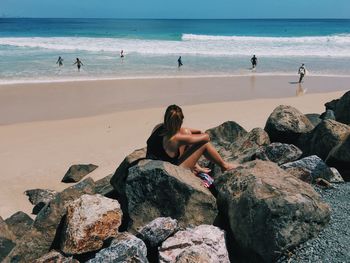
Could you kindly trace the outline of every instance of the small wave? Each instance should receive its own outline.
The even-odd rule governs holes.
[[[0,45],[4,46],[58,50],[98,52],[113,52],[118,53],[122,48],[128,53],[135,53],[143,55],[170,56],[176,55],[223,56],[249,56],[254,53],[259,56],[272,57],[339,57],[346,58],[350,57],[350,35],[346,35],[298,37],[264,37],[242,36],[217,36],[203,35],[183,34],[182,41],[162,40],[151,40],[119,38],[102,38],[80,37],[24,37],[0,38]]]

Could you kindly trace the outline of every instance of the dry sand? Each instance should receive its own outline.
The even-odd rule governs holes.
[[[0,216],[5,218],[20,210],[30,214],[32,207],[23,192],[28,189],[39,188],[47,188],[60,191],[70,185],[59,183],[70,165],[81,163],[92,163],[100,166],[90,176],[96,180],[114,172],[117,167],[126,155],[135,149],[145,146],[145,142],[154,125],[161,122],[164,109],[169,103],[176,103],[183,106],[185,117],[185,125],[204,130],[218,125],[227,120],[234,120],[248,130],[257,127],[264,127],[267,118],[274,108],[281,104],[291,105],[306,113],[320,113],[324,111],[324,103],[344,94],[350,79],[344,78],[313,77],[307,79],[303,87],[290,83],[294,78],[286,76],[269,77],[195,78],[98,81],[9,85],[0,86],[0,141],[0,165],[1,169],[0,182]]]

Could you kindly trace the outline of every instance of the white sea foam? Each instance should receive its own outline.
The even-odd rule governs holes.
[[[218,36],[202,35],[184,34],[181,41],[159,40],[130,39],[124,38],[100,38],[78,37],[29,37],[7,38],[0,38],[0,45],[57,50],[85,51],[96,52],[104,51],[111,52],[119,52],[122,48],[128,53],[137,53],[141,55],[156,55],[161,56],[182,54],[190,55],[213,56],[244,56],[254,54],[259,56],[274,57],[294,57],[298,56],[303,57],[335,57],[346,58],[350,57],[350,35],[346,34],[342,35],[324,36],[296,37],[270,37],[236,36]]]

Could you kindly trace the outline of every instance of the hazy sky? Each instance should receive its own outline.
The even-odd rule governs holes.
[[[243,0],[239,1],[235,0],[0,0],[0,16],[31,17],[76,17],[80,18],[84,17],[113,18],[350,18],[350,0]]]

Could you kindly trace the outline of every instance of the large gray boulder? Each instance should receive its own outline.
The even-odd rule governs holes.
[[[148,263],[147,256],[147,249],[145,245],[142,240],[126,232],[117,235],[112,241],[109,247],[103,249],[96,254],[94,258],[86,262],[89,263],[104,263],[108,262],[119,263]]]
[[[62,182],[69,183],[78,182],[84,177],[88,174],[95,170],[99,166],[92,164],[80,164],[76,165],[72,165],[68,170],[62,180]]]
[[[0,262],[2,262],[4,258],[8,255],[15,246],[16,237],[9,228],[5,221],[0,217]]]
[[[198,262],[217,263],[228,263],[230,262],[226,246],[225,236],[225,232],[216,227],[211,225],[201,225],[194,228],[189,228],[183,231],[179,231],[173,236],[164,241],[159,249],[159,261],[162,263],[188,262],[194,263]]]
[[[309,144],[309,151],[306,153],[309,155],[318,155],[321,159],[325,160],[332,149],[336,146],[344,141],[350,134],[350,126],[343,124],[333,120],[324,120],[313,130]]]
[[[122,213],[118,201],[110,199],[98,194],[94,195],[89,195],[85,194],[79,198],[69,203],[67,207],[67,211],[61,235],[61,251],[68,255],[81,254],[97,250],[103,246],[103,242],[108,238],[116,236],[122,220]]]
[[[234,237],[241,249],[249,253],[248,255],[258,255],[261,261],[268,262],[272,262],[283,253],[295,247],[301,243],[317,235],[322,228],[330,221],[330,209],[328,205],[322,202],[319,196],[309,184],[303,182],[279,168],[277,164],[270,162],[257,160],[248,163],[231,172],[226,173],[218,179],[218,205],[220,210],[228,221],[230,234]]]
[[[350,134],[344,141],[332,149],[328,156],[326,160],[326,163],[330,166],[337,168],[344,179],[344,180],[349,181],[350,179]]]
[[[114,189],[117,193],[119,198],[125,198],[125,185],[126,179],[128,175],[128,169],[136,162],[140,159],[144,159],[146,156],[146,148],[144,148],[136,150],[127,156],[125,158],[121,164],[118,167],[111,179],[110,182]],[[122,203],[121,201],[122,205],[123,207],[123,201]]]
[[[66,208],[69,202],[73,201],[84,194],[95,194],[94,185],[94,181],[90,178],[85,180],[56,194],[54,199],[40,211],[36,218],[30,231],[18,242],[16,246],[7,257],[7,261],[24,262],[29,262],[40,257],[49,252],[50,248],[59,246],[56,244],[59,234],[56,238],[56,231],[60,225],[62,218],[66,213]]]
[[[26,190],[25,193],[29,198],[29,200],[34,206],[32,212],[35,215],[39,213],[42,208],[52,200],[57,193],[57,192],[52,190],[46,189],[29,189],[31,190]]]
[[[248,132],[236,123],[234,122],[227,122],[206,131],[211,137],[211,141],[223,159],[229,162],[242,163],[250,161],[255,159],[255,155],[258,149],[263,146],[270,144],[270,140],[268,135],[263,129],[259,128],[255,128]],[[202,166],[206,166],[211,168],[213,177],[217,177],[221,175],[221,169],[216,165],[207,161],[202,160],[201,163]]]
[[[177,220],[173,219],[169,217],[160,217],[155,219],[143,227],[138,231],[139,233],[138,235],[145,243],[151,247],[156,247],[158,246],[171,235],[176,232],[176,231],[178,227]]]
[[[8,227],[11,231],[16,237],[16,239],[19,239],[27,233],[31,228],[33,224],[33,219],[30,217],[25,213],[21,211],[20,211],[7,218],[5,221]]]
[[[312,131],[314,127],[307,117],[298,110],[290,106],[280,105],[272,112],[267,121],[264,129],[268,134],[270,138],[271,142],[279,142],[284,143],[293,144],[299,147],[300,143],[299,141],[301,136],[308,133]]]
[[[114,189],[110,182],[113,175],[114,174],[111,174],[95,182],[95,191],[97,194],[101,194],[101,195],[109,197],[109,196],[113,194]]]
[[[336,106],[334,110],[336,119],[339,122],[350,125],[350,91],[348,91],[336,102]]]
[[[209,190],[203,187],[200,179],[194,175],[191,171],[178,166],[173,165],[168,162],[144,160],[139,163],[135,166],[129,169],[129,174],[125,183],[125,192],[127,197],[128,213],[133,223],[132,230],[136,230],[159,217],[170,217],[176,219],[181,227],[185,227],[189,225],[212,224],[217,215],[216,200]]]
[[[333,172],[332,171],[324,161],[317,156],[316,155],[312,155],[299,160],[282,165],[281,168],[282,168],[287,171],[290,169],[297,168],[301,168],[305,171],[309,172],[311,177],[311,183],[315,182],[317,178],[322,178],[328,181],[331,181],[333,176]]]
[[[299,148],[292,144],[275,143],[269,144],[271,145],[261,147],[257,150],[256,154],[256,158],[259,159],[267,161],[271,161],[276,163],[279,165],[281,165],[285,163],[294,161],[300,158],[302,154],[302,152]]]
[[[222,147],[226,148],[238,139],[244,136],[248,133],[245,129],[235,122],[231,121],[228,121],[216,127],[207,130],[206,133],[208,133],[210,137],[211,141],[211,143],[215,145],[215,146]]]

